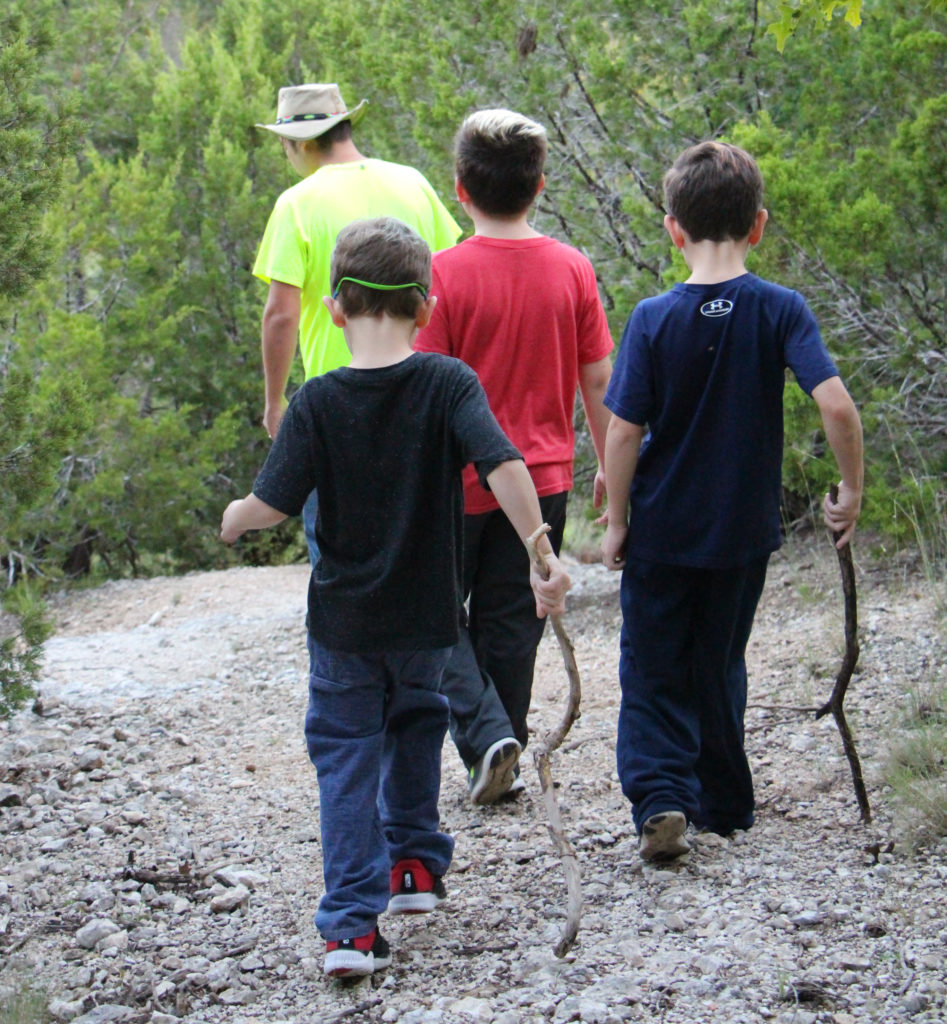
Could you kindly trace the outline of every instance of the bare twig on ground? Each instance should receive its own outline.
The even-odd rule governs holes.
[[[569,681],[569,698],[563,718],[558,726],[547,734],[533,749],[533,758],[540,780],[541,789],[550,823],[549,832],[562,861],[567,885],[567,904],[566,923],[559,941],[554,948],[555,956],[564,957],[575,943],[581,916],[582,902],[580,874],[576,855],[564,832],[551,773],[550,756],[562,743],[572,725],[580,716],[581,684],[572,644],[563,626],[560,614],[549,614],[563,658]],[[544,524],[526,540],[532,561],[543,576],[548,579],[549,571],[544,558],[536,547],[537,540],[551,528]]]
[[[855,792],[863,824],[871,823],[871,812],[862,771],[853,736],[847,722],[843,705],[845,695],[859,656],[859,646],[857,636],[857,599],[853,561],[850,543],[841,548],[836,548],[842,579],[845,613],[845,653],[829,700],[815,713],[816,720],[831,712],[841,735],[844,750],[850,766]],[[832,491],[833,500],[837,500],[837,488],[833,484]],[[840,534],[832,532],[833,539],[837,544]]]

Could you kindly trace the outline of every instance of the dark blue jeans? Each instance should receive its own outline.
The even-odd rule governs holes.
[[[747,695],[746,648],[766,574],[768,556],[738,568],[706,569],[628,560],[622,574],[621,597],[623,621],[619,670],[622,694],[617,741],[618,771],[624,793],[632,803],[633,820],[639,832],[645,819],[661,811],[682,810],[694,825],[724,834],[753,825],[754,803],[752,780],[744,748],[744,715]]]
[[[388,905],[390,868],[401,859],[420,859],[435,876],[447,873],[453,850],[453,838],[439,831],[438,803],[441,755],[448,719],[447,701],[437,691],[451,649],[357,655],[324,648],[309,636],[310,682],[305,728],[309,756],[317,771],[325,892],[315,916],[316,926],[327,941],[353,938],[370,932]]]

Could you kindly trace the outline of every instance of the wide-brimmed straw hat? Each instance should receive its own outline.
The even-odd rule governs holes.
[[[353,110],[347,110],[339,89],[335,83],[312,83],[280,88],[278,95],[277,117],[275,124],[255,124],[259,128],[263,128],[288,139],[302,141],[319,137],[341,121],[348,120],[354,125],[364,116],[367,100],[362,100]]]

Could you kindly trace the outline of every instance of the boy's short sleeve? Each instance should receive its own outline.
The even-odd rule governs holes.
[[[414,344],[415,349],[419,351],[439,353],[445,355],[452,355],[446,295],[438,269],[438,261],[436,255],[432,262],[432,277],[430,294],[436,297],[437,301],[429,323],[419,333]]]
[[[457,364],[463,368],[462,380],[458,388],[452,417],[453,427],[464,463],[474,463],[481,485],[487,489],[486,477],[503,462],[522,459],[521,453],[508,439],[490,408],[485,392],[475,373],[463,364]]]
[[[305,389],[313,386],[314,382],[309,382],[294,394],[264,464],[253,485],[252,493],[267,504],[288,516],[299,516],[309,495],[315,487],[315,448],[314,425],[303,395]]]
[[[285,193],[278,198],[267,224],[252,271],[253,275],[268,283],[274,280],[297,287],[302,288],[306,279],[306,241],[299,225],[295,207],[287,199]]]
[[[801,389],[809,396],[818,385],[831,377],[838,375],[838,371],[825,346],[815,317],[800,294],[793,293],[795,310],[787,331],[784,352],[785,361],[794,374]]]
[[[648,423],[654,412],[654,389],[650,350],[644,326],[644,315],[640,303],[634,310],[625,327],[609,384],[604,399],[605,406],[617,416],[627,422],[642,426]]]
[[[590,262],[583,257],[583,301],[579,311],[577,336],[579,365],[584,365],[597,362],[609,355],[614,347],[606,315],[598,291],[594,270]]]

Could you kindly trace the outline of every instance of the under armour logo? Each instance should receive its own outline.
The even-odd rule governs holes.
[[[733,308],[733,302],[725,299],[715,299],[703,304],[700,309],[701,314],[708,317],[717,317],[727,315]]]

